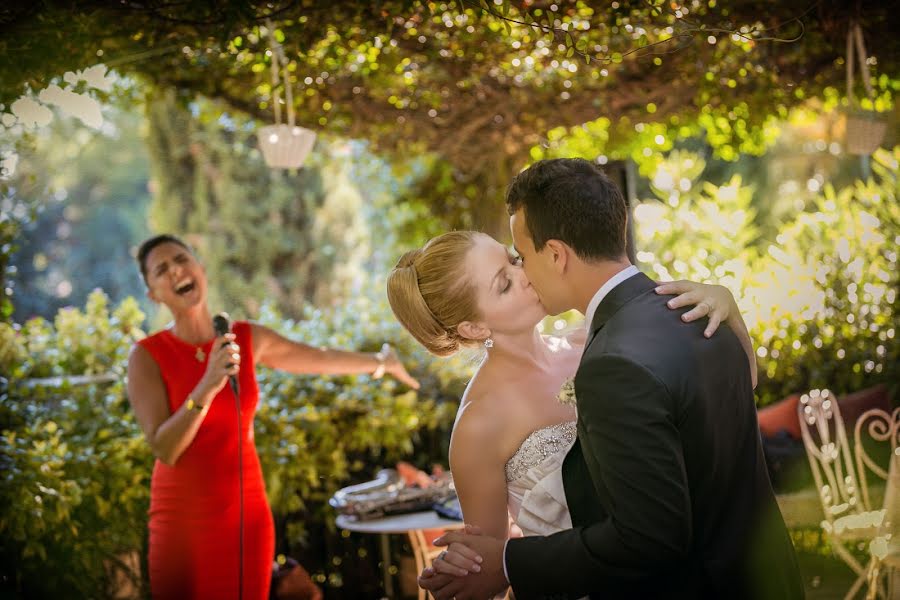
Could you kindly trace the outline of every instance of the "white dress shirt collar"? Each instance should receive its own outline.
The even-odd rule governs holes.
[[[624,281],[640,272],[636,266],[632,265],[617,273],[601,286],[588,304],[585,315],[585,326],[590,333],[591,324],[598,308],[603,299],[617,286]]]

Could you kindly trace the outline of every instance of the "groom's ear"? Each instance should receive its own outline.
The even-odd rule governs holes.
[[[567,244],[559,240],[551,239],[546,242],[546,251],[550,253],[549,257],[555,270],[560,274],[564,273],[569,262],[571,250]]]

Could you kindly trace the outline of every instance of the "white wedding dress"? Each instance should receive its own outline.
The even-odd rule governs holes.
[[[525,535],[549,535],[572,527],[562,479],[562,466],[564,458],[576,440],[576,421],[571,421],[542,428],[531,432],[505,466],[508,494],[508,508],[510,515]]]

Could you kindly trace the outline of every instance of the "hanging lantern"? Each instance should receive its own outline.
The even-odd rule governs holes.
[[[291,169],[301,167],[312,149],[316,138],[316,133],[308,129],[287,124],[276,124],[263,127],[258,131],[258,142],[266,164],[272,168]]]
[[[275,119],[275,124],[260,128],[257,135],[259,147],[266,163],[270,168],[295,169],[302,166],[314,146],[316,135],[314,131],[296,125],[292,90],[287,69],[287,62],[282,48],[274,38],[274,28],[272,24],[267,23],[271,49],[272,100]],[[282,123],[280,86],[283,82],[285,92],[287,123]]]
[[[865,48],[861,29],[858,22],[851,22],[848,30],[847,43],[846,69],[847,73],[847,95],[849,106],[846,125],[846,144],[848,152],[855,155],[870,155],[879,147],[885,136],[887,124],[883,116],[874,110],[865,110],[859,104],[853,91],[854,75],[854,46],[859,61],[860,73],[867,96],[873,102],[875,98],[870,79]]]

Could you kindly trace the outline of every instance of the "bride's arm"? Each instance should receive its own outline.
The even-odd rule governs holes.
[[[690,322],[706,316],[710,319],[705,332],[706,337],[710,337],[718,328],[721,322],[726,322],[737,336],[748,358],[751,370],[752,384],[755,390],[757,383],[756,359],[749,333],[733,296],[729,290],[721,285],[705,284],[684,280],[670,282],[663,282],[656,288],[657,294],[677,296],[668,302],[669,309],[676,309],[687,306],[695,307],[683,315],[684,322]],[[587,330],[583,325],[566,334],[565,338],[570,345],[579,349],[583,347],[587,340]]]
[[[685,322],[690,322],[706,316],[710,317],[705,333],[706,337],[710,337],[716,330],[721,322],[726,322],[738,338],[748,358],[753,388],[755,389],[758,381],[757,372],[756,357],[746,324],[743,319],[734,297],[728,289],[721,285],[705,284],[683,280],[659,284],[655,291],[662,295],[678,295],[667,303],[672,310],[689,305],[695,307],[681,316]]]
[[[499,450],[497,426],[480,414],[462,415],[452,437],[450,447],[450,466],[465,522],[480,527],[484,534],[505,540],[509,534],[509,518],[507,506],[507,486],[505,474],[505,462]]]
[[[486,415],[475,412],[469,407],[464,408],[452,435],[449,452],[451,472],[465,522],[469,526],[477,526],[485,535],[504,540],[509,536],[509,516],[507,506],[507,487],[505,473],[505,461],[501,453],[498,435],[499,423]],[[472,559],[475,553],[462,545],[452,544],[443,559],[433,564],[435,571],[459,576],[478,569]]]

